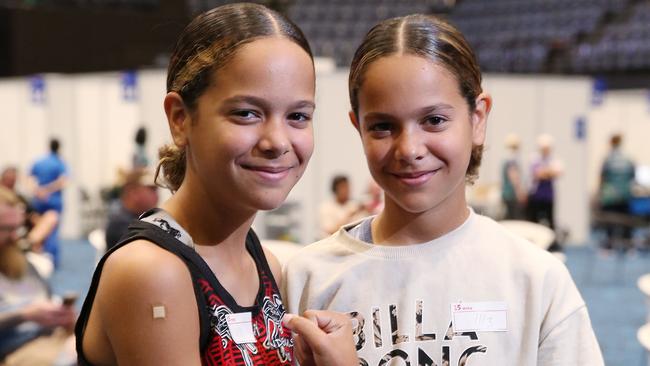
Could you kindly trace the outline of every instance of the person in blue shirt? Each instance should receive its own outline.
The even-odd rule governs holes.
[[[606,245],[607,249],[614,245],[614,240],[622,239],[622,246],[629,246],[632,235],[632,226],[624,224],[625,219],[625,215],[629,214],[629,202],[632,196],[632,188],[635,178],[635,166],[633,161],[623,154],[621,147],[623,136],[619,134],[614,134],[610,140],[611,149],[603,163],[601,169],[598,199],[600,206],[602,212],[613,214],[615,218],[617,214],[619,219],[612,222],[606,226],[607,236],[608,240]]]
[[[32,204],[35,211],[42,214],[50,210],[57,212],[60,218],[63,210],[63,197],[62,193],[67,181],[67,167],[59,155],[60,143],[58,139],[51,139],[49,144],[50,150],[49,154],[37,160],[32,167],[30,173],[38,185],[34,193]],[[58,242],[58,231],[59,225],[53,230],[44,243],[43,250],[51,255],[56,269],[59,263]]]

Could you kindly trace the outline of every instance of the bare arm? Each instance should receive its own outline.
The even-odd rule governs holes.
[[[39,187],[36,177],[32,176],[30,179],[30,186],[33,187],[34,196],[40,199],[45,199],[52,194],[59,191],[63,189],[67,183],[67,178],[65,175],[61,175],[55,180],[49,183]]]
[[[57,192],[61,190],[66,187],[67,181],[67,177],[64,175],[62,175],[59,177],[54,181],[48,184],[41,187],[41,189],[46,190],[47,194],[51,194]]]
[[[44,214],[39,216],[35,222],[33,228],[29,232],[27,236],[28,240],[33,245],[32,249],[38,251],[42,250],[43,243],[45,240],[55,228],[59,220],[59,216],[57,212],[53,210],[47,210]]]
[[[185,265],[179,258],[147,241],[139,241],[119,249],[107,260],[95,303],[101,322],[117,363],[121,365],[200,365],[199,337],[200,329],[196,302],[190,275]],[[163,306],[165,314],[163,318],[154,318],[154,306]]]
[[[534,174],[536,178],[541,179],[553,179],[559,177],[562,173],[563,169],[562,164],[557,161],[554,161],[550,163],[539,167],[534,170]]]

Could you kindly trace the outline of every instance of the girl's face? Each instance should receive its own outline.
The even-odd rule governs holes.
[[[451,215],[465,213],[465,177],[473,146],[484,144],[486,119],[490,104],[489,96],[483,94],[477,98],[477,108],[470,112],[468,104],[460,93],[459,84],[454,75],[445,68],[422,57],[411,55],[393,55],[381,58],[369,65],[358,94],[359,102],[358,120],[351,111],[350,116],[353,123],[360,133],[370,171],[376,182],[386,191],[386,207],[392,206],[413,214],[435,211]]]
[[[222,206],[253,210],[264,210],[276,208],[281,204],[303,173],[313,150],[312,117],[314,110],[315,77],[312,60],[304,50],[289,40],[277,36],[254,41],[240,47],[230,61],[214,73],[211,84],[199,98],[195,113],[185,112],[176,130],[171,124],[176,145],[186,146],[188,155],[188,174],[192,175],[192,181],[199,181],[207,196]]]

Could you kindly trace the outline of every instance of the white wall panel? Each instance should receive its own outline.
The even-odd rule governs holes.
[[[106,132],[105,138],[107,142],[106,147],[106,168],[104,178],[105,182],[115,182],[118,176],[118,169],[129,169],[131,166],[131,157],[135,150],[134,135],[140,123],[140,113],[139,104],[142,100],[129,100],[124,98],[124,90],[121,79],[120,73],[112,73],[104,76],[103,85],[105,89],[104,99],[105,107],[105,117],[104,117]]]
[[[47,115],[45,139],[56,138],[61,142],[60,154],[67,166],[69,179],[64,192],[64,208],[61,220],[60,235],[64,237],[73,237],[79,234],[81,217],[79,187],[76,170],[79,164],[79,137],[77,133],[76,120],[71,113],[76,102],[74,91],[74,80],[64,75],[49,75],[45,77],[47,89],[46,111]],[[46,141],[40,149],[44,153],[49,147]]]
[[[41,104],[32,102],[29,78],[0,80],[0,99],[3,105],[0,164],[16,164],[25,172],[33,160],[47,151],[47,138],[53,134],[63,139],[62,154],[70,164],[75,186],[96,195],[100,188],[113,184],[117,167],[129,167],[134,148],[133,135],[141,123],[147,127],[149,136],[147,149],[153,164],[156,160],[157,148],[170,139],[162,104],[165,93],[165,70],[145,70],[138,74],[138,100],[125,101],[120,72],[74,75],[46,75],[46,100]],[[570,229],[573,241],[582,242],[587,233],[589,191],[593,190],[600,164],[608,149],[607,141],[613,131],[625,133],[625,150],[640,163],[650,164],[650,145],[646,142],[650,133],[650,109],[646,91],[609,92],[601,106],[590,106],[591,81],[583,78],[568,78],[486,75],[484,87],[494,98],[493,109],[489,120],[486,147],[479,184],[498,186],[500,165],[506,151],[502,141],[508,132],[517,132],[523,140],[521,159],[527,164],[536,149],[535,140],[538,134],[544,132],[554,134],[556,141],[555,155],[565,163],[566,173],[558,182],[558,223]],[[301,219],[300,240],[307,243],[317,235],[317,213],[319,203],[330,197],[329,181],[334,174],[341,173],[351,176],[353,197],[360,198],[370,177],[357,133],[348,121],[347,70],[320,72],[317,77],[317,106],[314,123],[315,151],[307,171],[287,200],[301,203]],[[585,115],[587,122],[587,140],[576,140],[574,119]],[[75,236],[79,225],[65,222],[65,236]],[[66,205],[74,210],[73,196],[76,188],[66,194]],[[255,222],[258,228],[264,215]]]

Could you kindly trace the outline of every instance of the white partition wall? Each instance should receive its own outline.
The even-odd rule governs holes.
[[[64,209],[61,224],[60,234],[65,237],[75,237],[80,230],[80,198],[75,170],[79,156],[79,137],[74,116],[70,113],[76,103],[76,96],[74,92],[74,80],[64,75],[50,75],[45,78],[46,94],[44,105],[47,112],[47,121],[42,131],[45,133],[39,146],[31,147],[40,154],[47,152],[47,141],[52,137],[59,139],[61,143],[60,153],[68,168],[69,181],[64,192]],[[33,163],[33,160],[28,163]]]
[[[145,70],[137,73],[135,85],[136,99],[125,98],[125,87],[121,72],[73,75],[45,75],[45,98],[37,103],[32,99],[33,89],[29,78],[0,79],[0,97],[3,107],[0,165],[15,164],[25,173],[36,157],[46,152],[48,136],[56,136],[62,139],[62,155],[70,165],[72,184],[66,191],[66,211],[62,233],[66,238],[80,235],[79,189],[83,188],[90,194],[98,194],[99,189],[114,184],[117,167],[129,167],[134,147],[134,133],[141,124],[147,127],[149,140],[147,147],[150,159],[155,163],[157,147],[170,140],[162,103],[165,93],[165,70]],[[572,243],[585,243],[588,233],[589,211],[589,188],[593,188],[599,165],[607,149],[607,139],[612,131],[621,131],[626,135],[625,148],[636,160],[650,164],[650,146],[646,140],[650,133],[650,109],[646,92],[609,92],[601,106],[591,106],[591,79],[585,78],[486,75],[484,86],[493,96],[494,104],[488,127],[488,139],[478,184],[496,185],[500,183],[500,165],[506,152],[502,141],[509,132],[517,132],[523,140],[522,160],[527,163],[536,150],[535,139],[539,133],[549,133],[555,137],[555,156],[564,162],[565,174],[557,181],[558,195],[556,216],[559,225],[570,230]],[[350,176],[353,197],[360,199],[370,178],[357,133],[348,121],[347,70],[325,70],[317,74],[317,107],[314,120],[315,152],[305,175],[288,198],[288,203],[297,205],[300,228],[297,239],[305,244],[318,236],[317,213],[319,204],[330,197],[329,182],[333,175],[340,173]],[[263,212],[255,223],[263,235],[265,216]],[[586,128],[579,130],[576,121],[582,117]]]
[[[14,165],[22,166],[24,153],[23,144],[19,142],[27,138],[23,134],[24,113],[22,113],[22,100],[29,97],[27,80],[22,79],[9,79],[5,80],[0,83],[0,99],[2,102],[2,114],[0,140],[1,151],[0,158],[3,166],[10,163]]]
[[[105,118],[107,105],[103,102],[106,98],[103,83],[104,76],[99,75],[87,75],[74,78],[75,88],[74,92],[77,102],[74,106],[73,110],[77,133],[77,141],[79,158],[75,167],[75,181],[90,194],[92,189],[97,189],[110,181],[108,163],[105,152],[107,146],[110,142],[105,138],[106,134],[105,128],[107,122]]]

